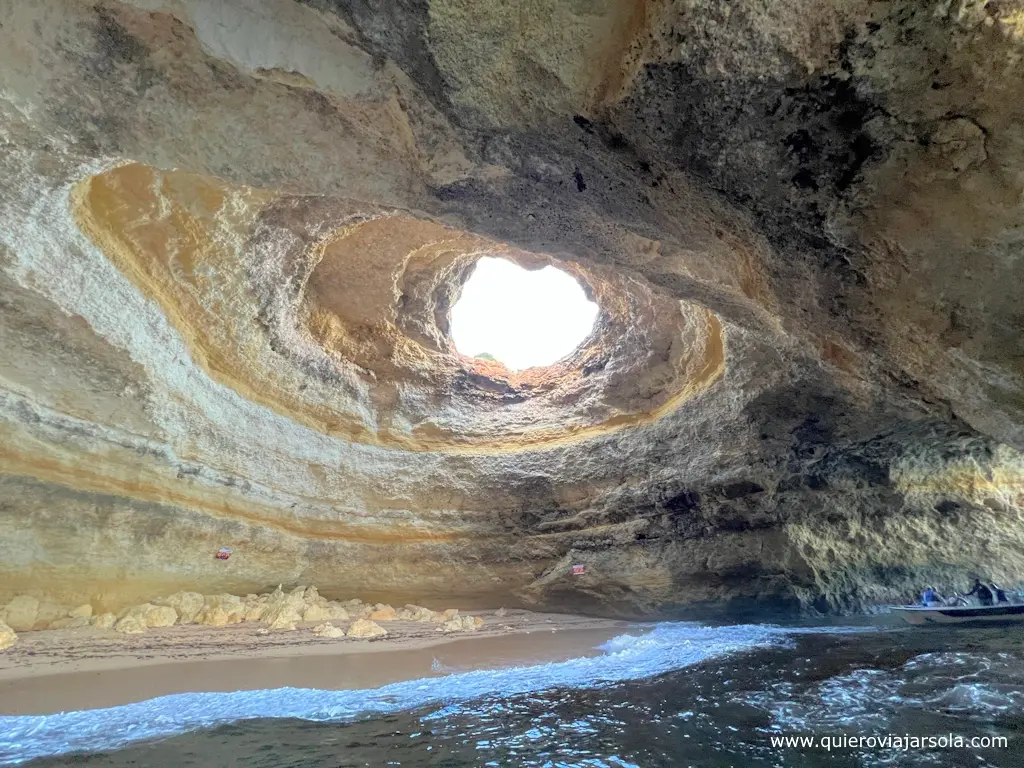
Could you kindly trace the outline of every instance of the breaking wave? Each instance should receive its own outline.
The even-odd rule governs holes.
[[[77,752],[117,749],[137,740],[160,738],[231,722],[260,718],[293,718],[319,722],[342,722],[427,706],[442,706],[435,718],[457,710],[459,705],[484,696],[510,696],[555,688],[590,688],[660,675],[713,658],[760,648],[788,645],[791,635],[806,632],[832,633],[859,630],[836,628],[801,630],[761,625],[707,626],[691,623],[661,623],[644,632],[619,635],[598,648],[603,654],[554,663],[467,672],[402,682],[374,689],[334,691],[290,688],[266,690],[177,694],[110,708],[36,716],[0,716],[0,764],[18,764],[34,758]]]

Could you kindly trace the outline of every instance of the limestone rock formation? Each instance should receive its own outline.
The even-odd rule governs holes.
[[[923,582],[963,588],[971,571],[1010,583],[1024,575],[1024,258],[1024,28],[1019,0],[780,0],[765,4],[712,0],[537,0],[527,5],[494,0],[369,3],[346,0],[0,0],[0,596],[4,619],[16,632],[51,625],[87,601],[100,617],[186,590],[170,608],[185,622],[262,621],[273,627],[327,619],[323,602],[359,594],[368,601],[341,604],[348,617],[366,619],[379,603],[530,605],[631,616],[744,608],[846,610],[906,597]],[[512,373],[496,361],[460,356],[451,339],[449,313],[480,255],[566,270],[601,308],[593,332],[572,354],[551,366]],[[194,594],[248,596],[198,605]],[[293,591],[263,597],[278,582]]]
[[[305,621],[347,620],[349,616],[347,611],[337,603],[325,601],[325,604],[315,604],[307,606],[302,614],[304,622]]]
[[[391,605],[381,604],[377,604],[369,614],[367,618],[372,621],[393,621],[399,618],[398,613]]]
[[[43,598],[39,602],[36,614],[36,618],[34,629],[44,629],[50,626],[55,622],[67,617],[68,613],[68,607],[50,598]]]
[[[143,618],[134,614],[130,614],[118,620],[112,627],[117,632],[124,634],[143,634],[148,628]]]
[[[344,630],[329,623],[321,623],[310,630],[315,635],[326,638],[333,639],[344,637],[346,633]]]
[[[149,628],[168,627],[172,626],[176,623],[178,616],[175,610],[168,606],[162,606],[145,603],[130,608],[120,617],[114,627],[118,631],[124,633],[133,633],[142,632]]]
[[[351,624],[346,633],[348,637],[362,639],[372,639],[387,636],[387,631],[374,622],[367,619],[358,619]]]
[[[260,621],[268,610],[270,599],[270,594],[262,594],[260,595],[247,595],[243,603],[245,609],[245,613],[243,619],[246,621]]]
[[[357,598],[339,603],[341,606],[353,619],[366,618],[374,611],[374,606],[366,604]]]
[[[286,592],[279,586],[273,593],[249,594],[243,597],[225,593],[205,596],[194,592],[180,592],[121,610],[119,615],[105,613],[91,618],[92,605],[83,605],[67,613],[68,617],[49,622],[47,626],[54,629],[84,627],[89,625],[131,633],[151,628],[193,623],[215,627],[222,627],[246,621],[261,621],[274,630],[294,630],[299,622],[321,622],[350,619],[341,603],[321,597],[315,587],[298,587]],[[37,600],[28,598],[12,601],[13,614],[20,625],[39,628]],[[385,606],[377,606],[379,612],[386,615]]]
[[[350,617],[346,609],[337,601],[328,601],[324,609],[326,611],[325,618],[329,620],[348,620]]]
[[[223,607],[219,605],[205,605],[200,611],[196,618],[195,623],[207,626],[220,627],[226,626],[233,623],[231,614]]]
[[[302,615],[298,612],[291,609],[284,608],[269,612],[263,621],[269,629],[287,631],[292,631],[296,629],[298,623],[302,621]]]
[[[275,592],[269,595],[263,607],[259,612],[259,619],[272,629],[283,630],[294,630],[297,623],[303,621],[303,615],[307,608],[304,599],[305,588],[300,587],[287,594],[279,586]]]
[[[302,614],[302,620],[308,622],[321,622],[330,618],[329,612],[326,608],[319,605],[313,605],[305,608]]]
[[[438,631],[449,632],[475,631],[485,624],[482,618],[465,615],[462,616],[457,616],[444,622],[438,627]]]
[[[5,650],[13,645],[17,641],[18,637],[14,630],[4,622],[0,620],[0,651]]]
[[[180,591],[164,598],[153,600],[155,604],[168,606],[176,610],[179,624],[190,624],[196,621],[205,604],[204,596],[195,592]]]
[[[93,617],[91,621],[91,626],[100,629],[113,629],[117,622],[117,618],[115,614],[111,612],[106,612]]]
[[[146,627],[166,627],[173,626],[176,622],[178,617],[176,611],[172,608],[168,606],[155,606],[145,614]]]
[[[86,603],[75,608],[68,612],[68,616],[72,618],[83,618],[90,619],[93,615],[93,609],[91,604]]]
[[[440,615],[428,608],[411,604],[409,604],[397,611],[397,618],[403,620],[425,622],[431,622],[436,620]]]
[[[33,629],[37,621],[39,606],[39,602],[36,598],[26,595],[20,595],[13,598],[6,606],[0,616],[0,620],[15,631],[28,631]]]
[[[195,623],[213,626],[224,626],[243,622],[249,610],[242,598],[229,594],[205,595],[203,606],[195,617]]]

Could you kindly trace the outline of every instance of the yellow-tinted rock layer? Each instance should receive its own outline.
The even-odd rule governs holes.
[[[973,571],[1012,584],[1024,573],[1024,320],[1019,307],[1024,275],[1024,73],[1019,3],[802,0],[743,6],[721,0],[539,0],[529,10],[497,0],[429,0],[380,13],[366,4],[232,0],[64,0],[0,3],[0,601],[10,634],[53,626],[142,632],[172,622],[226,626],[256,620],[278,630],[358,621],[369,637],[392,621],[436,621],[428,605],[524,604],[646,616],[676,610],[847,609],[909,597],[923,581],[957,589]],[[567,359],[519,373],[455,352],[448,316],[479,256],[569,271],[601,308],[593,333]],[[359,593],[368,603],[338,602],[295,586],[312,582],[333,598]],[[445,626],[473,631],[466,617],[449,614]]]

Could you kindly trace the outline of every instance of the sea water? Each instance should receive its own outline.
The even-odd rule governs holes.
[[[118,766],[227,766],[335,768],[351,766],[714,766],[1024,766],[1024,650],[1019,629],[903,629],[856,627],[709,626],[691,623],[663,623],[644,633],[630,631],[604,644],[599,655],[556,663],[455,674],[394,684],[371,690],[335,691],[291,689],[174,695],[119,707],[46,716],[0,717],[0,764]],[[779,742],[798,737],[815,739],[814,743]]]

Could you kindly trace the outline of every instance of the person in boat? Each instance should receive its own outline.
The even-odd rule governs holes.
[[[994,602],[994,594],[991,588],[976,577],[971,590],[962,596],[966,597],[974,595],[978,598],[979,603],[983,606],[992,606]]]
[[[989,585],[995,596],[996,603],[1008,603],[1009,600],[1006,592],[993,581]]]
[[[927,586],[923,592],[920,599],[922,607],[932,607],[946,604],[944,598],[931,586]]]

